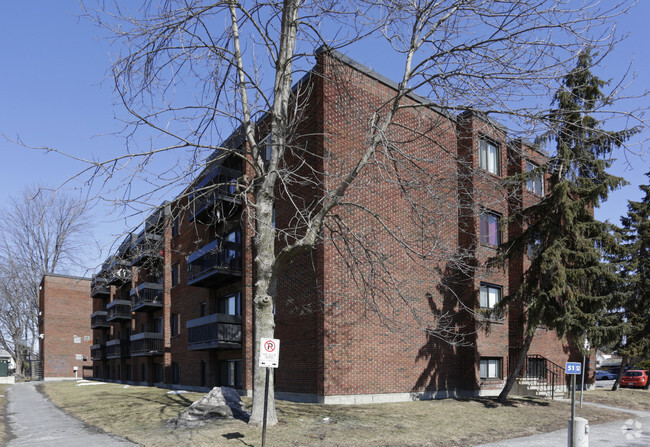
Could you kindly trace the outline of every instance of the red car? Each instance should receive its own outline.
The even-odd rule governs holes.
[[[632,387],[642,387],[648,389],[650,383],[649,378],[649,374],[647,370],[627,370],[623,375],[621,379],[620,386],[623,387],[627,386]]]

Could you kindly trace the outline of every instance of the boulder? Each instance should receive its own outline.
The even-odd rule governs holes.
[[[237,418],[241,419],[249,417],[243,409],[239,395],[233,388],[225,387],[214,387],[212,390],[200,399],[191,404],[188,409],[180,413],[178,417],[168,421],[173,425],[177,427],[189,427],[202,425],[209,420],[223,420]]]

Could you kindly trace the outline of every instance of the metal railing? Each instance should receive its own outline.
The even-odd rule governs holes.
[[[527,379],[537,385],[539,390],[546,393],[550,392],[552,398],[554,398],[555,390],[557,386],[566,385],[565,373],[565,369],[561,366],[540,355],[530,355],[526,357],[523,372],[523,378]]]

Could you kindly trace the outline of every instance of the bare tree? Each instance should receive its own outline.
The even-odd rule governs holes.
[[[445,245],[440,233],[460,213],[477,214],[475,202],[461,200],[459,175],[477,176],[470,166],[457,170],[465,161],[447,153],[449,169],[430,169],[442,160],[413,149],[413,142],[432,145],[444,153],[448,120],[430,120],[424,111],[435,108],[441,117],[462,110],[479,110],[508,123],[513,137],[536,131],[545,113],[537,103],[546,104],[562,74],[585,44],[607,53],[616,41],[608,21],[625,10],[630,2],[598,2],[502,0],[356,1],[349,2],[288,0],[263,2],[226,0],[209,3],[185,0],[157,2],[146,1],[131,11],[121,3],[102,2],[86,12],[123,44],[124,53],[115,60],[112,72],[119,101],[127,113],[128,153],[109,160],[87,160],[89,176],[109,181],[123,164],[133,167],[132,179],[147,172],[152,193],[184,183],[206,167],[205,160],[239,158],[247,175],[239,180],[240,194],[254,232],[255,299],[255,343],[274,334],[273,308],[279,275],[292,260],[326,240],[335,246],[350,268],[355,282],[366,294],[369,309],[376,311],[381,325],[403,324],[385,310],[403,305],[428,334],[455,343],[464,343],[448,313],[423,316],[412,306],[400,280],[394,275],[396,263],[371,231],[361,234],[355,230],[354,220],[371,218],[377,230],[403,249],[409,262],[428,273],[453,295],[454,288],[445,283],[441,265],[465,273],[477,268],[471,254]],[[317,78],[340,83],[340,98],[346,98],[345,84],[350,81],[350,71],[334,57],[324,62],[319,73],[310,71],[316,59],[359,43],[367,38],[382,46],[400,68],[394,90],[380,103],[364,103],[362,98],[340,101],[363,134],[343,159],[337,151],[312,151],[301,132],[313,84]],[[365,180],[380,180],[402,190],[410,209],[414,227],[408,232],[372,206],[357,200]],[[255,368],[252,424],[261,423],[264,383],[262,369]],[[286,226],[275,227],[272,213],[279,198],[294,205],[293,217]],[[173,152],[186,163],[153,175],[157,156]],[[150,147],[135,147],[139,128],[157,134]],[[420,124],[407,129],[400,119],[410,112]],[[120,201],[147,201],[147,192],[132,198],[126,192]],[[298,184],[310,190],[310,201],[296,193]],[[235,145],[226,137],[234,128],[242,143]],[[275,411],[271,407],[269,424],[275,423]],[[274,249],[277,239],[284,242],[279,252]]]
[[[45,273],[65,273],[80,266],[79,258],[88,224],[88,210],[85,201],[67,196],[63,193],[37,187],[29,187],[18,197],[14,197],[6,208],[2,210],[2,228],[0,232],[0,345],[10,353],[16,362],[18,372],[22,373],[25,356],[28,352],[33,352],[38,333],[39,285]]]

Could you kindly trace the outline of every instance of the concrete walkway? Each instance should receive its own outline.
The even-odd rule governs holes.
[[[631,419],[625,419],[623,415],[621,420],[609,423],[589,426],[589,447],[645,447],[650,446],[650,412],[629,410],[592,403],[585,402],[582,404],[596,406],[614,411],[628,413],[636,415]],[[517,446],[534,447],[562,447],[568,445],[568,417],[567,420],[567,429],[531,436],[511,439],[487,444],[483,444],[477,447],[513,447]]]
[[[134,446],[135,444],[118,437],[101,433],[77,419],[68,415],[53,404],[43,395],[36,390],[34,382],[12,384],[7,391],[7,406],[5,415],[9,430],[9,441],[6,447],[53,447],[57,446],[74,447],[91,447]]]

